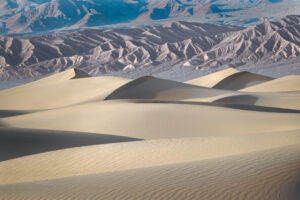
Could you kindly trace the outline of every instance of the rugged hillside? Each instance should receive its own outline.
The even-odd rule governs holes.
[[[209,50],[199,54],[188,61],[185,65],[197,65],[199,68],[208,66],[213,67],[218,67],[226,64],[233,67],[236,66],[240,66],[249,63],[277,62],[281,60],[293,58],[300,56],[300,16],[288,16],[279,21],[275,22],[268,21],[258,25],[244,29],[244,30],[217,35],[215,37],[221,41]]]
[[[180,17],[188,17],[201,22],[218,23],[228,23],[237,25],[244,25],[261,22],[266,19],[277,19],[290,14],[299,14],[300,8],[298,0],[202,0],[84,0],[0,0],[0,34],[15,33],[32,33],[76,29],[84,27],[90,27],[108,25],[123,23],[131,23],[130,25],[137,23],[146,23],[157,22],[157,20],[171,20]]]
[[[0,37],[0,78],[3,80],[15,78],[27,78],[63,70],[70,67],[78,67],[91,74],[103,74],[123,70],[127,72],[139,68],[139,69],[164,64],[180,64],[185,67],[200,69],[210,67],[230,66],[234,67],[241,66],[247,63],[272,63],[300,56],[300,16],[288,16],[277,22],[267,22],[244,29],[237,26],[206,24],[187,22],[178,22],[168,23],[161,26],[148,26],[140,28],[105,30],[105,31],[89,29],[68,33],[53,34],[31,37]]]

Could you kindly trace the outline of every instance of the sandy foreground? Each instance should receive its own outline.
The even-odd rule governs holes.
[[[150,77],[144,77],[134,80],[115,77],[91,77],[78,69],[72,69],[20,86],[0,91],[0,199],[173,199],[219,199],[225,200],[237,199],[296,200],[300,198],[300,76],[289,76],[277,79],[230,68],[183,83]]]

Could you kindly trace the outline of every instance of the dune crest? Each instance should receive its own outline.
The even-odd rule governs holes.
[[[227,93],[229,91],[213,89],[188,84],[169,80],[161,79],[149,76],[145,76],[134,80],[118,88],[105,98],[105,100],[120,99],[145,99],[168,100],[181,100],[189,98],[212,97],[216,95]]]
[[[78,131],[107,134],[113,133],[120,136],[132,137],[144,139],[191,137],[215,135],[223,135],[250,134],[258,132],[273,131],[292,130],[300,128],[299,120],[300,116],[297,112],[273,112],[263,108],[255,112],[250,108],[245,109],[238,106],[234,108],[224,106],[220,106],[197,104],[186,102],[171,102],[114,100],[115,101],[109,101],[89,103],[58,109],[18,116],[0,119],[0,123],[5,124],[10,127],[74,131]],[[217,122],[218,126],[214,126]]]
[[[16,87],[1,91],[0,92],[0,100],[1,98],[0,110],[38,110],[51,109],[68,106],[89,101],[97,100],[102,100],[114,90],[117,88],[130,81],[130,79],[115,77],[110,77],[106,76],[100,77],[91,77],[87,74],[77,69],[70,69],[33,82]]]
[[[2,161],[20,157],[46,152],[74,147],[87,146],[91,145],[112,143],[121,142],[137,141],[141,139],[134,138],[123,137],[115,135],[99,134],[79,132],[73,132],[52,130],[25,129],[7,128],[0,127],[0,162]]]
[[[199,78],[194,79],[184,82],[186,83],[199,86],[208,87],[212,87],[225,78],[236,73],[240,72],[240,71],[234,68],[228,68],[217,72],[206,75]]]
[[[1,178],[0,184],[6,184],[36,181],[66,177],[91,174],[118,171],[157,166],[196,161],[229,156],[259,151],[293,145],[300,144],[300,139],[299,130],[294,131],[263,133],[256,135],[212,137],[186,138],[159,140],[154,140],[125,143],[120,143],[105,145],[98,145],[74,148],[44,153],[11,160],[0,163]],[[37,166],[31,172],[32,165]]]
[[[238,72],[226,77],[222,80],[213,86],[213,88],[219,89],[232,90],[238,90],[254,85],[268,81],[273,80],[273,78],[261,75],[248,72],[244,71],[245,72]]]
[[[259,84],[242,89],[241,91],[250,92],[283,92],[300,91],[300,76],[288,76],[280,78],[271,81]]]

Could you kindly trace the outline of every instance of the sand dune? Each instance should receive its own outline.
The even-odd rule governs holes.
[[[143,77],[133,80],[114,77],[91,77],[82,71],[71,69],[34,82],[0,92],[0,199],[16,200],[21,199],[182,199],[197,199],[226,200],[237,199],[298,200],[300,196],[299,190],[300,176],[300,105],[299,81],[297,76],[293,76],[275,79],[230,68],[186,83],[177,82],[151,77]]]
[[[71,69],[66,71],[23,85],[2,91],[0,91],[0,98],[1,100],[0,109],[7,110],[33,110],[50,109],[67,106],[80,103],[94,99],[103,99],[113,91],[113,90],[130,81],[131,80],[117,77],[96,77],[82,78],[87,76],[85,73],[75,69]]]
[[[273,80],[273,78],[261,75],[255,74],[248,72],[237,72],[239,73],[235,73],[225,78],[212,87],[215,88],[229,90],[238,90],[251,86],[268,81]]]
[[[0,123],[11,127],[26,128],[61,130],[90,132],[94,133],[113,134],[124,136],[144,139],[165,138],[231,134],[244,134],[269,131],[291,130],[300,128],[300,115],[294,112],[286,111],[279,113],[262,108],[255,112],[248,108],[219,107],[200,104],[196,104],[189,102],[177,102],[135,101],[127,101],[116,100],[109,101],[90,103],[59,109],[0,119]]]
[[[86,147],[73,148],[34,155],[2,162],[0,164],[1,177],[0,184],[6,184],[22,182],[27,182],[81,175],[116,171],[156,166],[163,165],[209,159],[275,148],[297,144],[300,145],[300,130],[294,130],[296,131],[264,133],[254,135],[213,137],[188,138],[157,140],[153,140],[137,142],[111,144],[107,145],[97,145]],[[31,166],[35,166],[33,171]]]
[[[108,96],[107,95],[106,100],[115,99],[146,99],[169,100],[180,100],[188,98],[211,97],[229,92],[229,91],[213,89],[182,83],[173,81],[156,78],[150,76],[146,76],[132,81],[124,85],[117,89]]]
[[[103,144],[121,142],[136,141],[139,139],[110,135],[99,134],[85,133],[76,132],[58,131],[42,130],[26,129],[4,128],[0,128],[0,161],[6,160],[23,156],[56,150],[74,147],[85,146],[99,144]]]
[[[21,198],[34,199],[121,199],[204,199],[213,200],[218,199],[222,200],[227,199],[246,199],[244,200],[258,199],[275,200],[273,199],[290,200],[294,200],[299,199],[300,163],[300,152],[299,145],[292,145],[290,146],[260,151],[228,157],[162,166],[109,173],[95,174],[83,176],[77,176],[68,178],[20,184],[0,185],[1,196],[6,199],[17,199]]]
[[[296,91],[300,91],[300,76],[288,76],[280,78],[274,80],[263,83],[249,87],[243,89],[240,91],[253,92],[283,92]]]
[[[207,87],[226,90],[238,90],[255,85],[266,82],[267,81],[273,80],[273,78],[261,75],[248,72],[245,71],[241,72],[233,68],[230,68],[223,70],[198,78],[188,81],[184,82],[186,83],[194,85]]]
[[[232,68],[229,68],[213,73],[207,75],[202,77],[190,80],[185,82],[186,83],[194,85],[206,87],[210,87],[210,88],[217,84],[217,83],[221,81],[225,78],[232,75],[237,73],[239,72],[241,72],[236,69]]]
[[[213,97],[208,99],[204,99],[206,101],[212,102],[216,102],[232,104],[253,105],[271,107],[300,110],[300,94],[299,92],[281,93],[248,93],[244,92],[246,93],[239,93],[225,94]],[[191,99],[188,101],[197,101],[197,99]],[[200,100],[198,101],[203,101],[203,99],[198,99]]]

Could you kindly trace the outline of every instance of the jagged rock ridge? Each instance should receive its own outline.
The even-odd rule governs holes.
[[[233,67],[239,66],[249,63],[271,63],[300,56],[300,16],[288,16],[277,22],[268,21],[248,28],[244,28],[227,25],[205,24],[181,21],[169,23],[159,26],[148,26],[141,28],[102,30],[87,29],[75,32],[28,37],[0,37],[0,79],[5,80],[15,78],[28,78],[64,70],[71,67],[77,67],[93,75],[103,74],[117,71],[137,69],[169,63],[174,64],[181,64],[186,67],[195,67],[199,69],[206,67],[217,67],[227,65]]]

